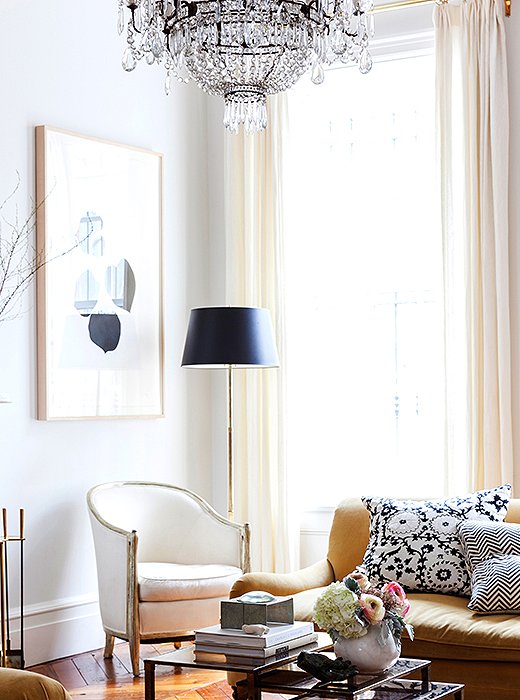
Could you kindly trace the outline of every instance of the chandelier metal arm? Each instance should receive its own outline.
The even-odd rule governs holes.
[[[137,34],[141,34],[141,33],[140,29],[136,25],[136,16],[137,4],[133,3],[132,5],[128,5],[128,7],[131,13],[131,24],[133,29]]]

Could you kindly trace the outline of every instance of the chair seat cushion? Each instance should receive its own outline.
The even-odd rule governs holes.
[[[232,566],[215,564],[195,565],[155,562],[140,562],[138,568],[139,600],[143,602],[150,602],[205,599],[223,597],[227,597],[234,582],[242,573],[241,569]]]

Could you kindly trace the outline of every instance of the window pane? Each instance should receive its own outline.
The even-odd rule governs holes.
[[[288,349],[288,455],[290,464],[302,486],[301,505],[335,505],[341,497],[374,493],[404,496],[436,496],[445,491],[441,233],[437,218],[434,118],[434,58],[430,55],[378,62],[367,77],[350,68],[328,71],[324,85],[318,87],[303,81],[289,93],[291,145],[286,178],[285,237]]]

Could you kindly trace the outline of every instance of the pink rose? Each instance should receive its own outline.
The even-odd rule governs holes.
[[[401,610],[401,616],[404,617],[409,612],[410,608],[410,603],[407,599],[403,604],[403,606]]]
[[[410,604],[407,599],[406,594],[404,590],[400,584],[396,582],[389,582],[384,585],[382,589],[382,594],[388,593],[393,594],[396,598],[397,606],[401,615],[404,617],[410,609]]]
[[[385,584],[382,588],[382,592],[388,591],[393,593],[398,596],[399,599],[403,601],[406,599],[406,594],[404,590],[400,584],[394,581]]]
[[[384,618],[386,612],[382,600],[377,596],[370,594],[360,594],[359,601],[365,618],[372,624],[379,622]]]

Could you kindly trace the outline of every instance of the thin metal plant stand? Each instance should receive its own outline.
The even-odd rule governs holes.
[[[25,665],[24,654],[24,592],[24,543],[25,539],[24,532],[24,509],[19,509],[19,536],[8,536],[7,517],[7,508],[2,508],[2,522],[3,528],[0,540],[0,636],[1,640],[0,659],[0,666],[23,669]],[[11,649],[10,626],[9,591],[8,545],[13,542],[18,542],[20,547],[20,649]]]

